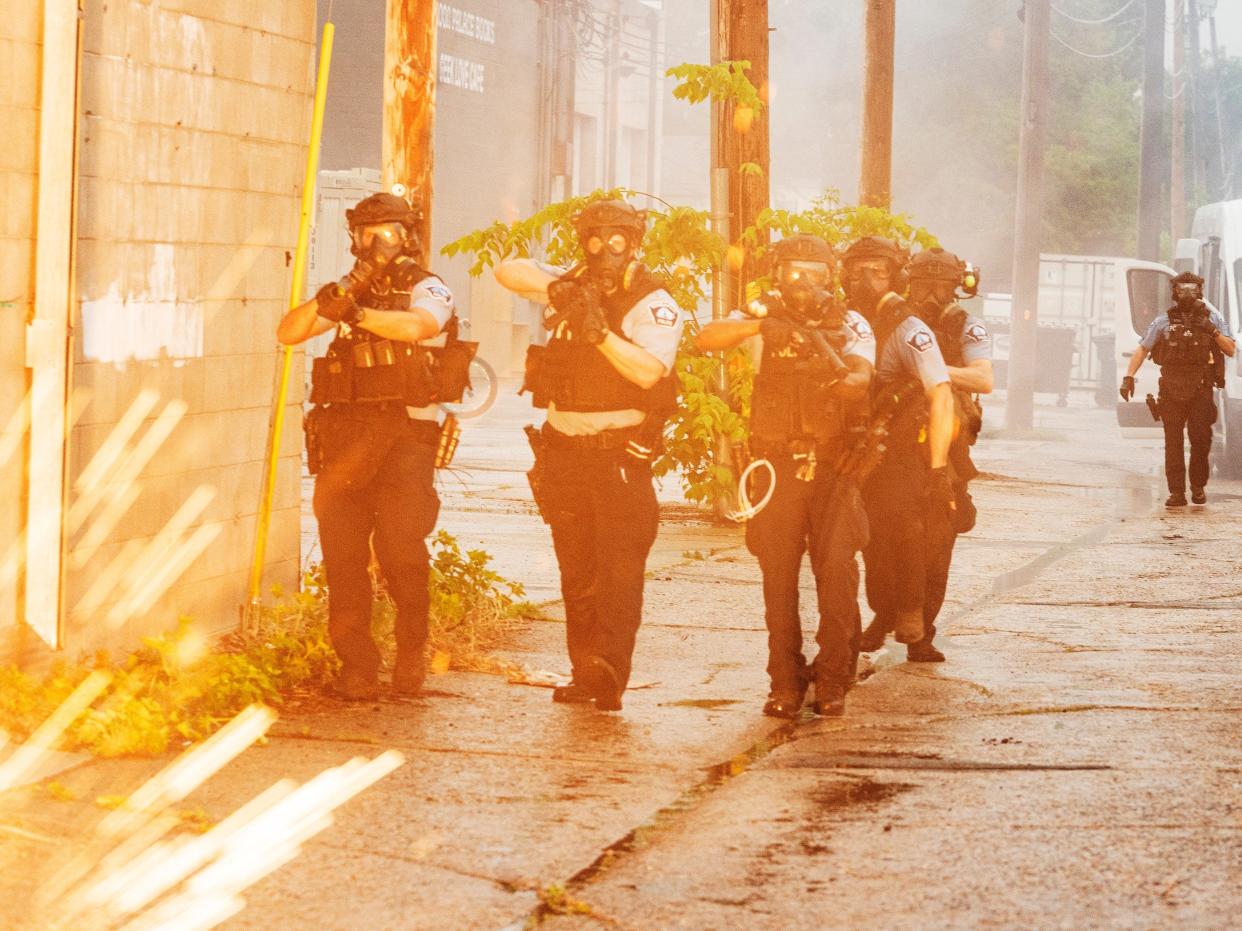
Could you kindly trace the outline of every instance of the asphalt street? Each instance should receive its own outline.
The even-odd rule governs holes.
[[[339,811],[335,823],[289,864],[250,889],[247,907],[228,927],[340,929],[578,927],[664,928],[913,927],[1232,927],[1242,902],[1242,696],[1237,669],[1242,656],[1241,483],[1213,481],[1207,508],[1165,513],[1158,479],[1159,441],[1120,440],[1110,414],[1075,395],[1069,408],[1039,407],[1036,430],[1013,436],[996,430],[1000,410],[993,402],[977,456],[979,527],[959,541],[940,641],[950,661],[940,666],[911,666],[894,644],[873,657],[875,672],[851,692],[845,718],[782,723],[763,717],[766,645],[758,570],[735,528],[715,526],[683,503],[671,480],[662,491],[665,517],[651,567],[632,689],[619,715],[551,703],[548,690],[481,674],[445,673],[416,701],[354,706],[320,703],[284,714],[268,744],[250,750],[186,801],[218,820],[282,776],[305,779],[324,767],[393,746],[406,754],[407,764]],[[550,541],[525,491],[524,404],[506,394],[487,418],[468,424],[455,472],[444,476],[442,524],[464,543],[490,551],[500,572],[525,582],[552,620],[531,624],[504,656],[533,671],[567,672]],[[156,766],[148,761],[95,761],[58,777],[82,799],[127,791]],[[67,846],[87,815],[82,805],[31,801],[23,813],[28,830]],[[14,904],[41,876],[32,860],[2,883]],[[812,629],[813,582],[804,572],[804,623]]]

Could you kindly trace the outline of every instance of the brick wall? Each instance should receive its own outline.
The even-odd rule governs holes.
[[[69,464],[73,502],[99,500],[86,519],[70,527],[66,596],[66,646],[70,649],[134,642],[137,635],[169,627],[184,613],[220,629],[234,623],[246,589],[276,366],[274,326],[286,307],[309,125],[316,35],[314,0],[261,4],[230,0],[87,0],[82,73],[78,272],[80,315],[74,341],[73,387],[91,398],[71,435]],[[268,553],[267,583],[295,584],[298,553],[301,382],[293,378]],[[95,457],[113,462],[100,487],[93,482]]]
[[[0,20],[0,125],[5,126],[5,144],[0,147],[0,562],[20,554],[19,536],[25,508],[23,494],[22,444],[6,443],[8,427],[17,425],[14,419],[21,413],[28,384],[24,361],[24,326],[33,298],[33,251],[38,131],[38,96],[40,69],[40,3],[8,3]],[[0,585],[0,643],[6,643],[17,622],[19,606],[16,585]]]

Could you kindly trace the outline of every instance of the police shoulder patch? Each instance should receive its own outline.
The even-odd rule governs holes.
[[[860,314],[854,313],[850,313],[846,318],[846,322],[849,328],[860,342],[867,342],[874,341],[874,333],[869,323]]]
[[[930,350],[934,345],[934,338],[928,329],[920,327],[912,332],[907,339],[907,343],[917,351],[921,353]]]
[[[427,293],[436,298],[450,304],[453,304],[453,297],[451,292],[446,286],[435,284],[426,286]]]
[[[656,302],[651,304],[649,308],[654,322],[658,325],[668,327],[674,327],[678,320],[678,314],[675,308],[664,302]]]
[[[980,322],[976,321],[969,324],[966,329],[964,335],[966,339],[972,342],[985,342],[991,337],[986,327]]]

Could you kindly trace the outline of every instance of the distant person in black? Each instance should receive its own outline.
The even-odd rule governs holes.
[[[1157,404],[1165,435],[1165,467],[1169,496],[1164,504],[1169,508],[1186,507],[1185,435],[1189,434],[1191,503],[1198,505],[1206,504],[1205,488],[1210,474],[1209,458],[1212,441],[1212,428],[1217,416],[1213,387],[1223,387],[1223,357],[1233,357],[1236,347],[1225,319],[1203,299],[1203,279],[1186,271],[1172,280],[1173,307],[1153,321],[1131,360],[1120,388],[1121,399],[1129,401],[1135,390],[1135,375],[1149,354],[1161,368]]]

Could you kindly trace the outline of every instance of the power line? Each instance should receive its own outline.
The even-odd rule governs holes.
[[[1135,0],[1128,0],[1124,5],[1113,13],[1106,17],[1092,20],[1079,18],[1055,6],[1051,7],[1055,12],[1064,18],[1072,22],[1083,25],[1099,25],[1107,23],[1119,17],[1135,4]]]
[[[1077,48],[1071,45],[1053,31],[1052,38],[1059,44],[1066,49],[1085,58],[1098,60],[1114,57],[1128,50],[1137,41],[1141,34],[1141,29],[1121,46],[1111,52],[1103,53],[1090,53]]]

